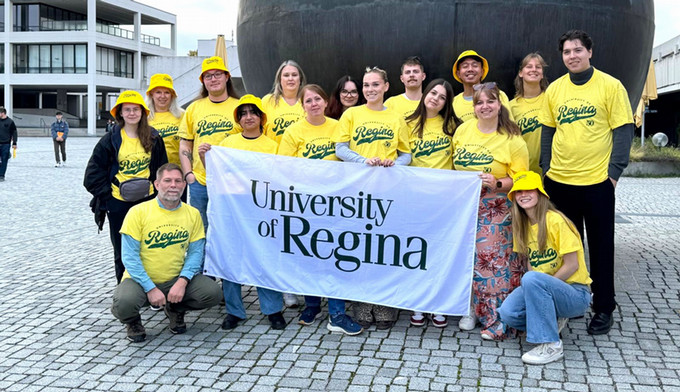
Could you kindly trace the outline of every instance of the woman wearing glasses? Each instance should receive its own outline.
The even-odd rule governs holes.
[[[451,170],[453,168],[451,159],[453,151],[451,139],[457,127],[461,122],[455,114],[452,106],[453,92],[451,84],[443,79],[435,79],[426,86],[421,99],[413,113],[405,119],[410,131],[410,149],[412,157],[411,166]],[[446,316],[439,314],[431,314],[432,325],[438,328],[443,328],[448,325]],[[410,321],[411,325],[423,327],[426,323],[426,319],[424,314],[420,312],[413,312]],[[437,146],[434,150],[431,146]]]
[[[263,107],[268,116],[269,120],[266,133],[270,138],[279,143],[287,127],[304,117],[304,111],[299,101],[301,88],[306,84],[306,77],[299,64],[292,60],[287,60],[281,64],[276,73],[271,93],[266,95],[262,99]]]
[[[363,80],[363,93],[367,103],[363,105],[349,108],[344,112],[332,140],[336,143],[336,156],[344,161],[376,166],[390,167],[395,165],[409,165],[411,158],[408,140],[408,128],[401,114],[388,110],[384,105],[384,94],[389,90],[389,85],[386,72],[378,67],[367,68]],[[375,321],[377,329],[388,329],[392,327],[398,318],[398,309],[383,306],[364,303],[354,303],[356,321],[366,329]],[[376,133],[370,130],[376,130],[380,132],[380,137],[376,137]]]
[[[513,184],[512,177],[516,172],[528,170],[528,151],[518,126],[510,119],[508,111],[500,102],[500,91],[494,82],[474,85],[473,100],[475,119],[466,122],[457,129],[453,139],[453,164],[455,170],[478,171],[482,182],[482,189],[480,198],[472,295],[472,303],[471,314],[462,318],[458,326],[463,330],[473,330],[478,320],[482,326],[481,337],[487,340],[499,340],[513,336],[515,331],[506,327],[501,321],[497,310],[505,299],[515,287],[519,286],[523,268],[512,248],[510,205],[507,195]]]
[[[539,165],[541,130],[541,125],[538,119],[538,114],[542,107],[545,95],[544,93],[549,84],[543,72],[547,65],[542,56],[537,53],[529,53],[522,61],[517,75],[514,82],[516,91],[515,97],[509,104],[510,110],[519,126],[529,152],[530,170],[535,172],[541,174],[542,170]]]
[[[332,93],[325,112],[326,116],[337,120],[341,117],[342,113],[350,107],[364,104],[365,102],[360,90],[360,82],[354,79],[350,75],[345,75],[339,79]]]

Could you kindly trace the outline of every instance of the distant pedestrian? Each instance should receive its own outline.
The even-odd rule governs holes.
[[[10,144],[12,144],[12,148],[16,150],[17,146],[17,140],[18,134],[16,126],[12,119],[7,116],[6,108],[0,106],[0,182],[4,181],[8,162],[10,158]]]
[[[51,124],[51,133],[53,141],[55,157],[56,162],[55,167],[61,167],[65,165],[66,161],[66,156],[65,145],[69,130],[68,124],[63,118],[63,112],[57,111],[55,116],[57,120]],[[59,152],[61,152],[61,160],[60,157]]]
[[[115,122],[111,119],[110,118],[107,122],[106,128],[106,132],[108,133],[112,132],[115,126]]]

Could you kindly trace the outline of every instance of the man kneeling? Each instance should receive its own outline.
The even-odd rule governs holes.
[[[122,260],[126,270],[114,293],[112,309],[112,314],[127,326],[127,339],[133,342],[143,342],[146,336],[139,312],[142,307],[150,305],[163,307],[169,320],[169,331],[175,334],[186,333],[185,311],[209,308],[219,303],[222,298],[222,290],[216,282],[203,275],[199,274],[204,251],[205,235],[202,221],[198,209],[179,201],[186,185],[182,171],[177,165],[168,163],[159,168],[154,184],[158,192],[156,198],[132,207],[126,215],[120,232],[122,236]]]

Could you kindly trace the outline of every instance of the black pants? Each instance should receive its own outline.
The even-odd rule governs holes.
[[[614,280],[614,235],[615,213],[615,196],[614,187],[609,177],[602,183],[584,186],[568,185],[554,181],[546,176],[544,180],[545,189],[555,206],[561,211],[574,223],[580,234],[584,239],[584,221],[586,230],[590,260],[590,274],[593,281],[591,286],[593,294],[593,312],[612,313],[616,306]]]
[[[65,140],[59,141],[53,139],[54,148],[55,160],[57,164],[61,162],[65,162],[66,161]],[[61,159],[60,161],[60,157],[59,152],[61,152]]]
[[[114,250],[114,260],[115,272],[117,283],[120,283],[125,269],[122,259],[121,244],[121,236],[120,232],[125,216],[131,207],[139,203],[133,203],[122,201],[112,198],[107,201],[107,216],[109,223],[110,237]]]

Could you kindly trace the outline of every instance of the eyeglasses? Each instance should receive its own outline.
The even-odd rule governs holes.
[[[222,76],[226,74],[223,72],[216,72],[214,73],[207,73],[203,75],[203,78],[206,80],[218,79]]]
[[[496,82],[489,82],[485,83],[480,83],[473,86],[474,91],[478,91],[484,89],[493,89],[497,87],[497,86]]]
[[[345,96],[358,96],[358,91],[356,90],[347,90],[343,89],[340,91],[340,95]]]

